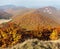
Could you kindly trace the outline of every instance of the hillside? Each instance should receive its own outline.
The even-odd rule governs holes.
[[[12,18],[16,17],[20,15],[20,16],[31,11],[35,10],[36,9],[24,8],[19,8],[21,9],[14,10],[13,13],[13,17]]]
[[[5,12],[10,14],[14,17],[11,18],[13,18],[18,15],[23,15],[23,14],[32,10],[35,10],[32,8],[28,8],[21,6],[9,5],[3,5],[5,6],[0,6],[0,10],[5,11]]]
[[[39,8],[38,10],[42,15],[47,16],[48,16],[52,19],[60,24],[60,18],[59,20],[60,16],[60,12],[57,8],[50,6],[46,6],[48,7]]]
[[[32,9],[21,6],[9,5],[3,5],[5,6],[0,6],[0,8],[1,12],[0,13],[2,12],[5,12],[1,15],[5,15],[7,17],[8,16],[9,18],[11,14],[11,17],[12,18],[13,18],[18,15],[23,15],[21,14],[31,11],[29,10],[33,10]],[[10,14],[10,15],[9,16],[6,14]],[[3,18],[5,17],[3,16],[2,16]]]
[[[8,19],[12,17],[12,15],[8,13],[1,10],[0,11],[0,19]]]
[[[16,24],[20,24],[23,28],[32,29],[37,29],[42,27],[43,26],[58,26],[59,24],[58,23],[53,20],[55,19],[50,19],[53,17],[45,16],[43,15],[45,14],[41,14],[38,10],[34,10],[34,11],[27,13],[21,16],[18,16],[12,19],[14,20],[11,22],[15,22]]]

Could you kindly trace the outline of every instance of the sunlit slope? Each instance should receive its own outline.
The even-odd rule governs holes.
[[[47,27],[48,26],[56,26],[60,25],[48,16],[44,16],[44,14],[42,14],[38,11],[36,10],[25,14],[24,15],[15,17],[12,22],[16,22],[14,23],[19,24],[24,28],[31,29],[32,30],[33,29],[37,29],[42,27],[43,26]]]

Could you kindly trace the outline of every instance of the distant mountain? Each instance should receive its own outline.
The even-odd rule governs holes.
[[[12,14],[14,16],[22,14],[26,12],[28,12],[33,9],[26,8],[18,7],[15,9],[9,9],[5,10],[6,12]]]
[[[39,8],[38,11],[45,16],[52,17],[50,18],[57,22],[60,23],[60,11],[56,8],[51,6],[47,6],[49,7]]]
[[[23,15],[23,13],[30,12],[28,11],[33,10],[25,7],[23,7],[12,5],[6,5],[4,6],[0,6],[0,10],[1,10],[12,15],[11,17],[13,18],[18,15]]]
[[[0,9],[3,10],[10,9],[11,8],[15,8],[17,6],[13,5],[3,5],[5,6],[0,6]]]
[[[32,29],[38,29],[38,27],[41,28],[42,26],[46,26],[46,27],[50,26],[55,27],[55,26],[59,26],[60,24],[56,22],[53,18],[48,15],[46,15],[41,11],[39,10],[41,9],[38,9],[34,10],[21,16],[18,16],[12,19],[14,20],[11,22],[15,22],[16,24],[20,24],[23,28]]]
[[[57,9],[55,7],[49,6],[47,7],[39,8],[38,10],[41,12],[49,14],[56,13]]]
[[[0,6],[0,9],[12,15],[13,15],[13,17],[17,16],[18,15],[23,15],[25,13],[31,11],[29,10],[33,10],[35,9],[23,7],[21,6],[10,5],[6,5],[4,6]]]
[[[38,10],[40,14],[41,12],[42,15],[52,17],[51,19],[55,19],[53,20],[58,22],[59,24],[60,22],[60,11],[55,8],[56,7],[48,6],[49,7],[45,7],[37,9],[37,12]],[[26,8],[19,8],[19,9],[12,11],[14,10],[6,10],[9,11],[14,14],[13,19],[15,16],[22,15],[27,12],[29,12],[35,10],[36,10],[36,9]]]
[[[56,26],[60,25],[60,18],[59,20],[60,16],[60,13],[59,15],[60,11],[58,10],[54,7],[52,7],[50,6],[37,9],[29,8],[23,7],[19,7],[11,5],[7,5],[9,6],[2,6],[6,8],[4,8],[5,13],[9,13],[8,16],[9,17],[11,16],[9,14],[13,15],[12,16],[12,20],[13,18],[12,22],[14,22],[18,24],[21,24],[22,27],[32,29],[37,29],[39,25],[40,27],[43,26]],[[3,14],[5,17],[6,17],[4,14]],[[1,17],[5,18],[3,16]],[[3,8],[2,7],[2,9],[3,9]]]
[[[10,19],[12,15],[1,10],[0,11],[0,19]]]

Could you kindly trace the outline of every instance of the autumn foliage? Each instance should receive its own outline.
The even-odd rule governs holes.
[[[36,30],[28,30],[24,28],[23,28],[20,26],[16,24],[12,23],[6,23],[8,24],[4,24],[1,28],[0,26],[0,47],[9,47],[21,42],[23,42],[25,40],[31,38],[29,39],[34,38],[38,38],[40,40],[54,40],[58,39],[60,35],[58,34],[60,34],[59,30],[60,32],[59,28],[42,28],[39,30],[40,29]]]
[[[7,23],[9,24],[6,24],[2,27],[0,29],[0,47],[5,47],[13,45],[17,43],[18,43],[21,38],[21,34],[18,32],[21,30],[19,26],[12,23]]]

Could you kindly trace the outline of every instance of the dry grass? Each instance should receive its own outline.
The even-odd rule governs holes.
[[[0,48],[3,49],[60,49],[60,41],[59,43],[60,40],[58,40],[52,41],[54,40],[48,41],[41,41],[37,39],[29,39],[27,40],[22,43],[20,43],[10,48]]]

